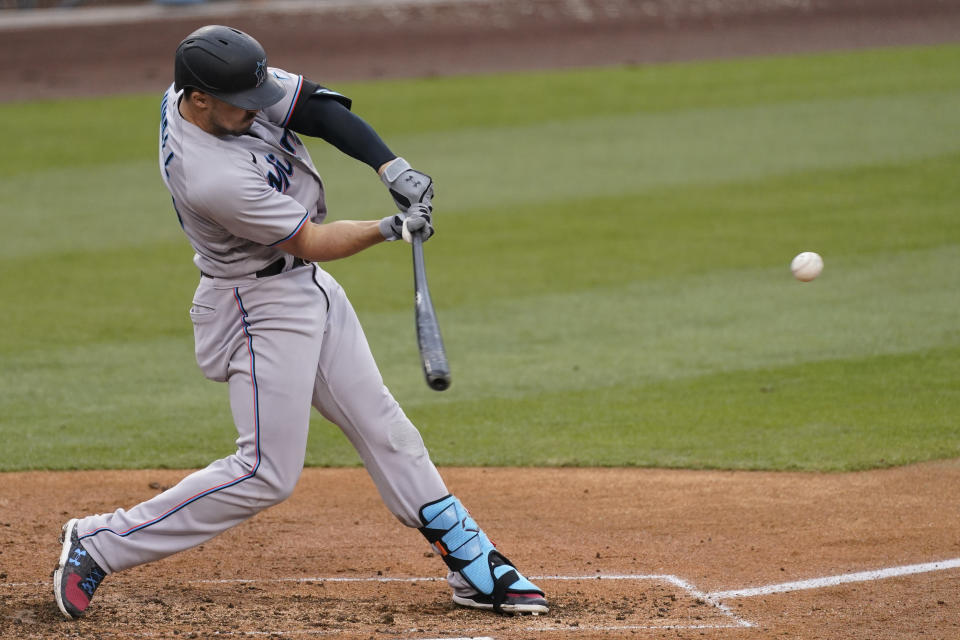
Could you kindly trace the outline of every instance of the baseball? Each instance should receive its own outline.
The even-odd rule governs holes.
[[[818,277],[823,268],[823,259],[817,252],[802,252],[795,257],[791,263],[791,271],[796,279],[803,282],[808,282]]]

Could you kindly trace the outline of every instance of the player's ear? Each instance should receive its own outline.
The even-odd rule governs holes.
[[[203,92],[194,89],[189,97],[190,100],[193,105],[202,108],[207,108],[210,103],[210,96]]]

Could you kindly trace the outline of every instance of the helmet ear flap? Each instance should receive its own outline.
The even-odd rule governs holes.
[[[174,67],[174,87],[176,91],[180,91],[184,89],[188,86],[193,86],[199,89],[198,80],[190,70],[187,61],[188,54],[187,49],[196,44],[196,38],[189,36],[180,43],[176,51]]]

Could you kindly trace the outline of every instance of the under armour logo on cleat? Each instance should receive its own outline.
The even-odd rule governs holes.
[[[68,562],[78,567],[81,566],[80,560],[87,555],[87,552],[81,549],[77,548],[72,551],[74,557],[69,558]]]

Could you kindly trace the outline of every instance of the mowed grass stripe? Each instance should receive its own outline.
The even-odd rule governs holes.
[[[640,194],[541,203],[535,206],[511,207],[444,219],[437,213],[438,236],[427,252],[435,304],[441,309],[544,294],[584,291],[594,288],[682,275],[710,274],[725,269],[784,267],[794,254],[814,247],[831,261],[838,257],[895,253],[960,242],[960,218],[956,214],[960,196],[960,153],[911,163],[833,171],[814,171],[763,180],[716,186],[654,189]],[[371,252],[325,266],[345,284],[358,308],[364,311],[403,310],[409,308],[409,291],[402,287],[383,287],[385,271],[409,273],[409,256],[403,252]]]
[[[464,394],[486,397],[516,397],[556,389],[585,389],[840,358],[919,351],[960,345],[960,328],[955,324],[957,305],[943,302],[960,299],[960,244],[890,255],[878,261],[874,256],[838,256],[828,261],[828,269],[814,285],[795,282],[785,266],[745,269],[719,269],[703,275],[658,279],[578,292],[502,300],[488,299],[447,311],[441,316],[452,363]],[[365,315],[363,319],[393,390],[416,406],[420,381],[407,375],[417,355],[401,342],[382,339],[409,319],[407,312]],[[455,401],[461,393],[446,393],[438,399],[423,397],[432,403]]]
[[[910,47],[752,59],[687,62],[673,64],[399,80],[344,84],[334,87],[353,98],[356,110],[387,136],[455,131],[465,128],[494,128],[582,118],[679,111],[691,109],[737,107],[827,99],[905,95],[958,89],[955,72],[960,63],[960,45],[946,45],[931,47]],[[125,163],[134,157],[153,156],[158,130],[143,124],[158,122],[160,97],[170,83],[159,81],[155,93],[99,98],[13,103],[0,103],[0,131],[5,142],[5,152],[0,158],[0,176],[24,175],[42,167],[63,168]]]
[[[699,185],[746,181],[801,171],[896,163],[960,151],[960,91],[929,94],[835,100],[730,108],[698,109],[662,114],[638,114],[557,122],[510,128],[454,132],[441,136],[400,137],[397,147],[413,158],[424,158],[436,163],[437,203],[459,211],[490,200],[491,186],[495,185],[497,201],[508,205],[566,198],[576,199],[614,193],[641,193],[648,189],[674,185]]]
[[[236,435],[231,416],[226,386],[204,380],[193,361],[192,335],[184,333],[175,337],[83,345],[74,348],[32,352],[28,355],[6,358],[0,380],[8,385],[0,427],[9,444],[4,457],[0,458],[0,470],[43,468],[108,468],[197,467],[233,452]]]
[[[525,465],[655,466],[701,468],[854,470],[960,456],[960,434],[955,419],[960,393],[954,382],[960,374],[960,348],[804,363],[787,367],[718,373],[696,377],[598,388],[543,392],[495,401],[469,397],[455,403],[434,403],[408,408],[409,415],[420,426],[435,461],[442,465]],[[118,390],[120,398],[139,395],[137,413],[102,410],[90,404],[79,408],[81,413],[97,413],[98,424],[110,421],[109,430],[76,419],[76,411],[63,411],[51,425],[55,412],[43,412],[34,428],[24,429],[8,446],[2,469],[61,468],[198,467],[233,451],[234,433],[223,385],[200,384],[185,394],[143,394],[131,388]],[[306,461],[308,465],[336,466],[360,464],[357,455],[336,428],[314,416]]]
[[[411,341],[395,340],[397,328],[409,323],[408,313],[366,315],[364,324],[389,386],[426,431],[439,430],[442,443],[452,422],[460,429],[459,445],[475,441],[474,464],[511,464],[486,437],[490,411],[501,421],[500,430],[526,431],[531,412],[542,411],[541,424],[575,416],[580,429],[608,424],[629,439],[634,431],[650,427],[639,417],[650,410],[646,386],[713,376],[751,377],[747,373],[790,364],[793,378],[803,378],[806,365],[847,359],[868,361],[872,357],[953,350],[960,344],[954,311],[942,305],[943,297],[960,295],[953,267],[960,263],[960,248],[953,246],[903,254],[878,266],[871,258],[834,261],[830,274],[815,286],[793,283],[782,269],[738,270],[659,281],[578,295],[549,295],[518,302],[491,303],[448,312],[443,319],[457,384],[439,398],[424,388]],[[84,449],[82,467],[108,465],[124,442],[138,443],[159,455],[167,444],[176,457],[216,442],[221,450],[229,422],[223,386],[203,382],[192,365],[189,340],[185,337],[159,341],[85,346],[10,360],[0,380],[14,399],[7,404],[4,421],[30,425],[32,433],[58,433],[59,445]],[[7,467],[57,465],[28,438],[13,447],[29,447]],[[942,395],[944,386],[937,381],[925,392],[935,413],[956,405],[957,393]],[[529,460],[534,464],[573,463],[587,451],[577,446],[561,456]],[[310,449],[318,463],[334,464],[336,459],[327,457],[331,431]],[[777,425],[791,417],[760,414],[743,416],[742,429],[752,430],[751,420]],[[610,457],[616,437],[611,432],[608,453],[593,459],[596,464],[653,464]],[[755,454],[742,449],[733,464],[764,466],[774,457],[751,462]],[[807,395],[808,411],[831,412],[818,395]],[[676,383],[702,403],[697,383]],[[713,452],[716,442],[702,440],[700,456]],[[804,448],[786,432],[782,447]],[[43,392],[52,374],[59,382],[53,394]],[[743,412],[753,409],[741,396],[731,396]],[[440,464],[465,463],[440,451]],[[872,413],[842,428],[861,429]],[[505,407],[527,407],[508,418]],[[130,464],[152,464],[138,453]],[[610,388],[624,397],[610,404]],[[565,394],[583,401],[583,406],[573,406]],[[478,413],[477,404],[490,407]]]
[[[872,255],[828,258],[827,272],[814,284],[800,284],[790,278],[786,265],[747,269],[718,269],[708,274],[660,278],[589,290],[502,299],[486,298],[444,310],[441,320],[465,392],[486,396],[515,395],[550,387],[564,388],[609,386],[631,380],[663,379],[821,359],[910,351],[957,344],[960,332],[954,321],[956,306],[943,303],[960,295],[960,285],[955,276],[960,260],[960,244],[893,254],[878,260]],[[42,378],[57,370],[74,371],[69,377],[83,387],[93,382],[79,373],[85,368],[98,376],[142,362],[152,376],[166,357],[193,371],[182,349],[159,348],[156,360],[140,355],[138,344],[149,350],[160,339],[191,343],[185,301],[168,332],[119,334],[124,325],[108,327],[103,340],[94,335],[70,345],[24,350],[18,358],[8,354],[4,388],[16,396],[41,387]],[[417,394],[423,381],[409,372],[417,371],[414,340],[396,340],[397,328],[411,325],[411,309],[380,313],[359,310],[386,378],[397,392],[436,402],[459,394]],[[105,384],[99,406],[108,406],[116,387]],[[68,330],[78,317],[66,314],[53,318]],[[523,371],[526,375],[511,378],[502,371]],[[163,374],[176,371],[176,364],[169,364]],[[98,318],[89,318],[89,325],[99,327]]]
[[[908,164],[833,172],[811,172],[771,180],[703,188],[663,189],[648,192],[642,199],[628,196],[545,203],[535,207],[512,207],[470,216],[454,216],[438,222],[439,236],[426,248],[434,301],[440,310],[478,307],[547,294],[572,294],[666,278],[756,267],[784,273],[790,256],[814,247],[827,257],[829,277],[835,261],[876,254],[890,254],[960,242],[960,219],[956,214],[960,186],[954,178],[960,170],[960,154]],[[186,311],[198,278],[188,244],[180,237],[139,246],[58,253],[30,262],[16,256],[1,259],[0,296],[15,303],[5,310],[11,331],[0,334],[0,352],[12,353],[98,342],[130,341],[180,335],[189,330]],[[408,313],[411,307],[410,254],[402,245],[379,247],[345,261],[323,265],[343,283],[361,315],[392,312]]]
[[[955,419],[960,393],[955,382],[960,374],[960,348],[822,361],[777,368],[717,373],[698,377],[641,384],[534,394],[493,403],[482,400],[419,407],[409,413],[424,429],[433,457],[452,465],[475,465],[479,452],[489,452],[482,463],[494,465],[650,466],[685,468],[713,468],[844,471],[899,465],[925,460],[960,456],[960,432]],[[470,429],[463,428],[463,415],[470,415]]]
[[[704,109],[665,114],[643,114],[414,136],[397,136],[390,142],[418,165],[429,165],[437,183],[437,220],[483,206],[484,213],[506,207],[617,194],[641,195],[648,190],[677,185],[703,185],[746,181],[803,171],[898,163],[960,151],[960,91],[865,99],[859,98],[735,108]],[[0,197],[20,214],[11,217],[7,233],[0,240],[0,255],[10,257],[148,243],[154,238],[171,239],[180,233],[153,159],[125,165],[38,172],[34,175],[0,178]],[[391,206],[371,169],[319,143],[311,143],[329,189],[328,202],[332,218],[371,218],[387,213]],[[66,223],[67,234],[58,230]]]
[[[686,62],[665,64],[436,78],[420,81],[400,80],[344,85],[340,89],[355,100],[356,109],[389,134],[427,134],[471,128],[484,129],[640,113],[668,113],[701,109],[717,109],[841,99],[882,97],[957,90],[956,68],[960,65],[960,44],[929,47],[907,47],[746,59]]]

